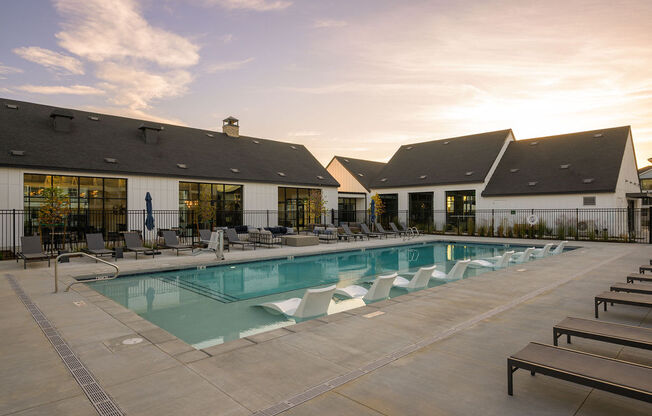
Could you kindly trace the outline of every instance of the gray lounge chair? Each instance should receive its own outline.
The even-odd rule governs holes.
[[[373,232],[371,232],[366,224],[362,223],[361,222],[360,226],[362,233],[368,236],[369,237],[379,238],[386,237],[386,235],[384,234]]]
[[[538,373],[628,397],[652,403],[652,367],[642,365],[559,347],[532,342],[523,349],[507,359],[508,394],[513,396],[513,373],[519,369],[529,370],[533,376]]]
[[[601,294],[594,297],[595,318],[599,318],[598,313],[600,304],[604,304],[604,311],[607,311],[607,303],[614,304],[621,304],[633,306],[652,307],[652,296],[644,294],[634,293],[610,292],[604,292]]]
[[[239,239],[238,235],[235,230],[236,229],[230,228],[229,228],[225,230],[226,239],[227,237],[230,246],[231,245],[241,245],[243,250],[244,250],[245,246],[252,246],[255,251],[255,243],[254,243],[250,241],[244,241]]]
[[[640,274],[644,274],[647,271],[652,271],[652,264],[650,265],[643,265],[639,267],[639,272]]]
[[[386,231],[380,223],[376,222],[375,224],[378,231],[378,232],[388,236],[398,237],[399,235],[399,233],[398,232],[390,231]]]
[[[643,274],[633,273],[628,275],[627,275],[626,279],[627,283],[634,283],[635,281],[652,283],[652,277],[647,276]]]
[[[399,234],[399,236],[402,236],[407,234],[407,231],[403,231],[398,229],[396,225],[392,222],[390,222],[389,225],[392,231]]]
[[[627,346],[651,350],[652,348],[652,328],[641,327],[579,318],[568,317],[553,327],[553,342],[556,347],[558,344],[558,338],[565,334],[567,338],[567,343],[571,343],[571,336],[574,336]]]
[[[144,246],[143,242],[138,233],[134,232],[127,232],[129,233],[124,233],[124,237],[126,249],[129,251],[135,252],[136,258],[137,260],[138,253],[151,254],[154,259],[156,252],[152,249]]]
[[[633,293],[648,294],[652,294],[652,284],[646,283],[637,284],[631,283],[616,283],[610,286],[610,290],[613,292],[622,292]]]
[[[162,231],[164,239],[164,248],[175,250],[178,257],[180,251],[185,251],[190,250],[192,253],[194,249],[193,246],[189,245],[180,244],[177,236],[174,231],[169,230],[167,231]]]
[[[347,224],[342,224],[342,227],[346,236],[349,238],[354,238],[355,241],[359,238],[363,241],[366,236],[367,240],[369,237],[363,234],[357,234],[352,232]]]
[[[48,261],[48,267],[50,267],[50,256],[42,251],[41,245],[41,241],[39,236],[20,236],[21,244],[21,251],[17,253],[17,259],[23,259],[24,265],[25,270],[27,262],[42,261]]]
[[[114,255],[114,250],[107,249],[101,233],[87,233],[86,236],[87,247],[85,251],[95,256],[100,257],[104,255]]]

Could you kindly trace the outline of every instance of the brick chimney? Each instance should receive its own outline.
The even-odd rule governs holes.
[[[223,120],[223,133],[227,134],[229,137],[238,138],[239,136],[239,120],[231,116],[230,116]]]

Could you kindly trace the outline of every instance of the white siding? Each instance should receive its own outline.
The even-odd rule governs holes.
[[[337,159],[333,159],[326,168],[329,173],[337,180],[340,185],[337,191],[345,193],[347,192],[356,193],[367,193],[367,190],[358,181]]]
[[[9,168],[4,168],[0,168],[0,209],[23,209],[23,174],[19,169]]]

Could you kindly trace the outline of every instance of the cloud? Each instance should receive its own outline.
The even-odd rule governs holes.
[[[142,60],[155,63],[163,67],[176,68],[190,67],[199,61],[199,47],[180,35],[152,26],[144,19],[135,0],[114,0],[109,2],[104,0],[55,0],[55,5],[58,12],[67,19],[63,25],[63,30],[56,34],[60,46],[74,54],[94,62],[103,62],[109,60]]]
[[[236,70],[253,61],[255,59],[252,57],[246,59],[237,61],[232,61],[217,63],[208,66],[206,70],[207,73],[212,73],[232,70]]]
[[[277,10],[282,10],[292,5],[292,1],[280,0],[204,0],[204,3],[208,5],[218,5],[227,9],[237,9],[259,11],[259,12]]]
[[[7,75],[17,73],[22,73],[23,71],[22,69],[5,65],[3,65],[0,61],[0,79],[6,79],[5,75]]]
[[[234,35],[232,34],[226,34],[221,36],[217,39],[220,39],[224,44],[228,44],[232,42],[234,39]]]
[[[327,28],[340,27],[347,26],[348,24],[349,23],[343,20],[323,19],[319,19],[321,20],[316,20],[313,24],[314,29],[315,28]]]
[[[288,135],[290,137],[311,137],[320,136],[322,133],[318,131],[297,131],[293,132],[289,132]]]
[[[176,70],[158,73],[130,67],[115,63],[105,63],[98,69],[96,76],[104,82],[99,85],[111,93],[109,101],[116,105],[127,107],[132,110],[141,110],[149,108],[151,100],[178,96],[186,92],[188,86],[192,81],[192,75],[186,70]]]
[[[84,69],[81,61],[71,56],[69,56],[44,48],[32,46],[33,47],[23,47],[14,49],[13,52],[23,58],[31,62],[37,63],[50,69],[74,75],[84,75]]]
[[[14,87],[19,90],[31,93],[44,94],[57,94],[80,95],[101,95],[106,93],[103,90],[89,86],[82,85],[62,86],[24,85],[22,86]]]

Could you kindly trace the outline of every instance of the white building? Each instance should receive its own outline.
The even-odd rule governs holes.
[[[640,201],[632,196],[640,192],[640,188],[630,126],[620,127],[516,141],[511,130],[492,132],[401,146],[371,185],[371,193],[378,193],[385,202],[387,212],[391,219],[408,222],[427,229],[448,230],[456,227],[464,229],[469,225],[490,227],[511,226],[524,223],[531,214],[537,215],[531,221],[547,222],[550,227],[557,226],[560,221],[591,233],[601,232],[622,233],[633,228],[639,218],[633,218],[627,207],[633,212],[640,207]],[[595,209],[613,210],[613,214],[597,213]]]
[[[338,156],[334,156],[326,167],[329,173],[338,181],[340,185],[338,189],[338,221],[355,222],[361,222],[365,221],[367,208],[370,202],[370,185],[384,167],[385,163]]]
[[[231,117],[223,120],[223,132],[196,129],[4,99],[0,99],[0,209],[5,218],[16,209],[20,213],[18,229],[31,233],[42,200],[41,193],[44,187],[61,187],[69,194],[72,210],[70,227],[79,232],[100,231],[106,234],[142,228],[141,211],[145,209],[145,194],[150,192],[157,220],[157,228],[191,228],[193,206],[204,203],[213,207],[213,217],[206,221],[215,226],[289,226],[302,227],[315,220],[319,213],[312,212],[307,200],[311,194],[320,194],[327,202],[326,209],[336,209],[338,183],[303,145],[244,136],[239,135],[239,121]]]

